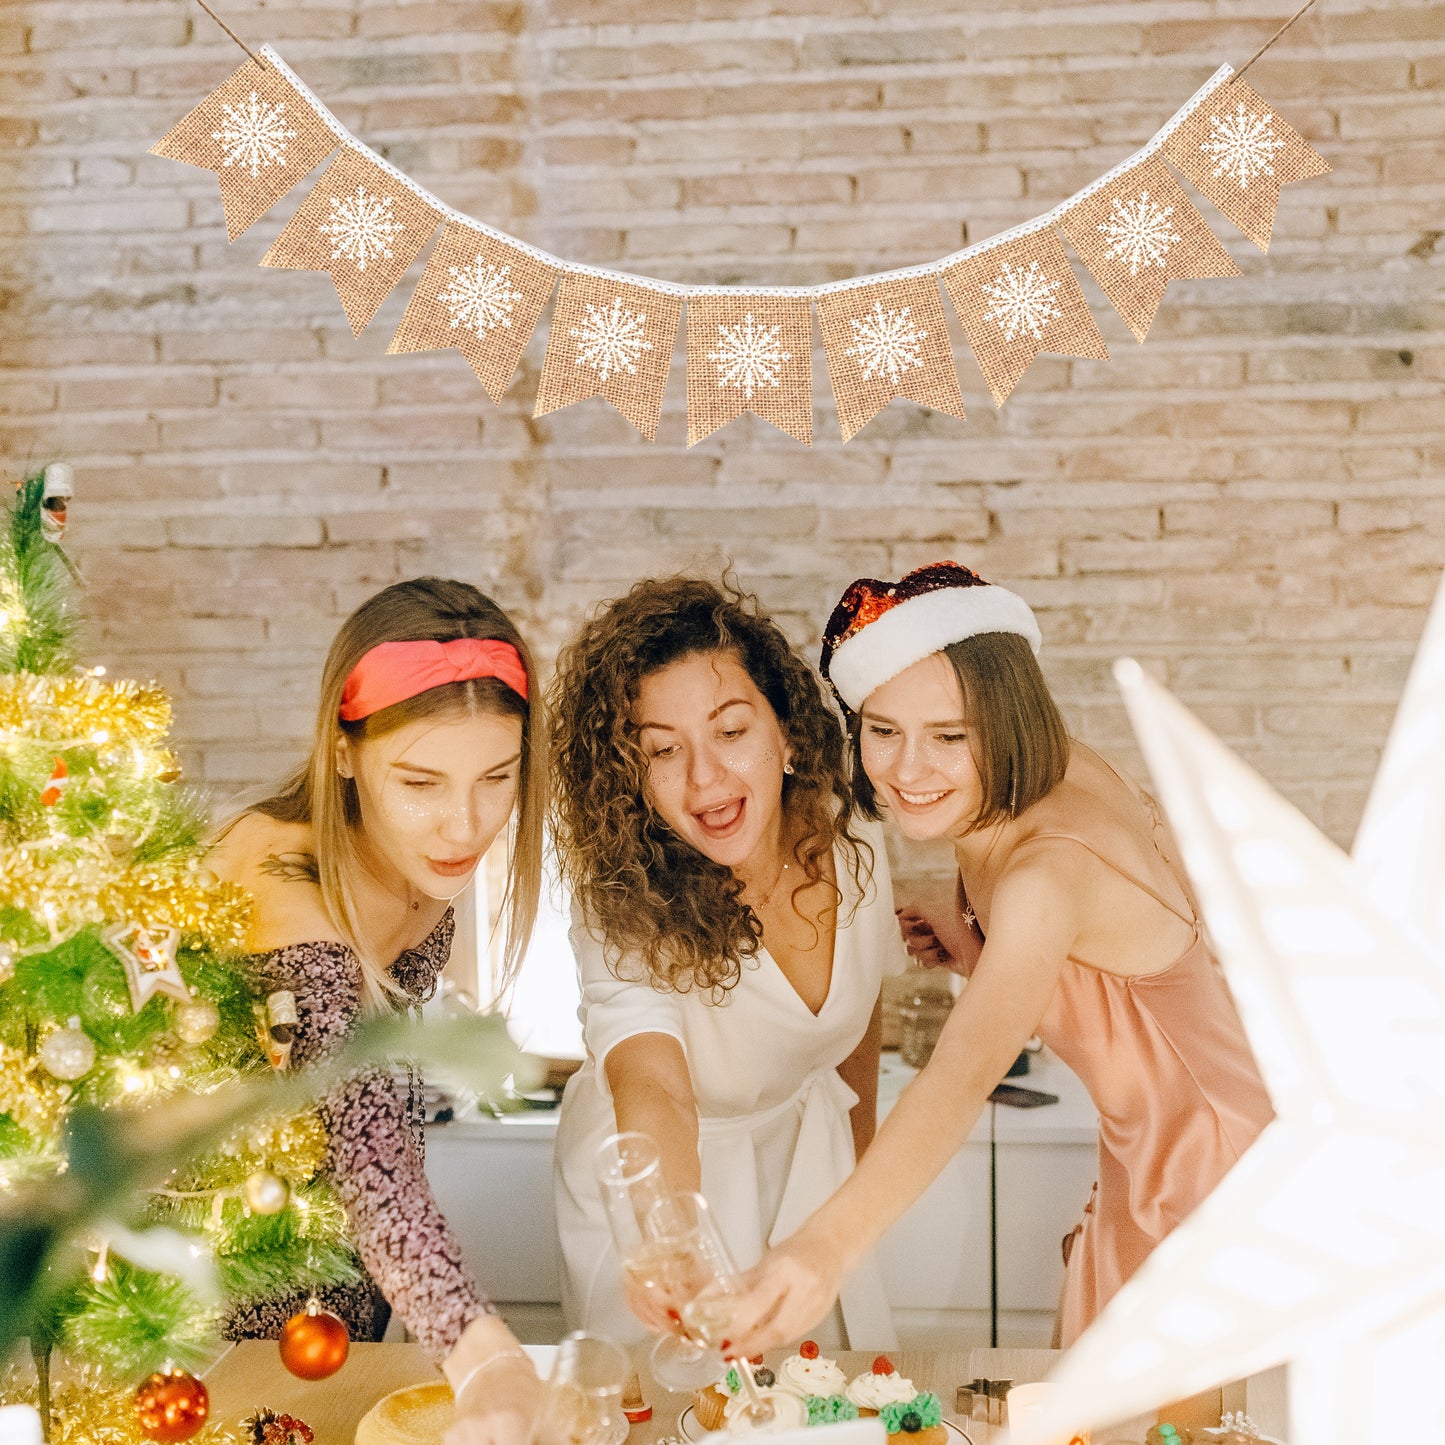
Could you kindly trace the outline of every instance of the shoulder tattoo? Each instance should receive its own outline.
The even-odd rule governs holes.
[[[261,872],[285,881],[319,883],[319,871],[315,856],[307,852],[290,851],[266,855],[257,866]]]

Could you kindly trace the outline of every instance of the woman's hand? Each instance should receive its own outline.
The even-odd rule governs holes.
[[[441,1366],[456,1395],[456,1420],[444,1435],[444,1445],[529,1445],[536,1416],[545,1390],[531,1362],[504,1322],[495,1314],[481,1314],[470,1322]]]
[[[744,1290],[735,1307],[729,1338],[723,1347],[728,1356],[752,1356],[804,1336],[825,1317],[839,1294],[845,1265],[839,1250],[824,1237],[805,1228],[769,1252],[761,1262],[743,1277]]]
[[[530,1360],[523,1356],[508,1356],[488,1365],[466,1383],[456,1405],[456,1419],[443,1435],[443,1445],[529,1445],[536,1416],[542,1400],[544,1388]]]
[[[912,896],[901,901],[896,913],[906,949],[924,967],[942,967],[965,976],[971,974],[980,957],[984,940],[976,925],[964,917],[959,906],[957,875],[922,885]]]
[[[925,967],[951,968],[954,964],[954,959],[937,935],[929,921],[915,909],[904,907],[897,910],[896,915],[907,951],[916,962]]]

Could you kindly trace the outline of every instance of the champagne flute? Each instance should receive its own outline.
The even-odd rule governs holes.
[[[689,1299],[707,1280],[689,1278],[690,1261],[673,1246],[653,1239],[648,1222],[668,1198],[657,1141],[645,1133],[631,1131],[610,1135],[599,1148],[593,1164],[622,1269],[629,1305],[646,1326],[660,1336],[651,1355],[654,1377],[667,1388],[690,1388],[673,1382],[681,1378],[685,1359],[697,1355],[694,1345],[671,1335],[671,1324],[681,1321],[674,1303]]]
[[[623,1390],[632,1368],[627,1354],[609,1339],[577,1331],[561,1340],[533,1431],[532,1445],[623,1445],[630,1428],[620,1406]]]
[[[643,1249],[624,1262],[624,1273],[640,1294],[655,1288],[661,1306],[679,1323],[683,1336],[667,1335],[654,1347],[653,1370],[660,1382],[676,1389],[696,1389],[719,1377],[728,1362],[717,1347],[729,1330],[741,1284],[727,1248],[706,1200],[696,1192],[677,1192],[655,1203],[645,1220]],[[742,1422],[756,1427],[773,1421],[775,1407],[759,1393],[748,1362],[738,1357],[731,1362],[738,1372]]]

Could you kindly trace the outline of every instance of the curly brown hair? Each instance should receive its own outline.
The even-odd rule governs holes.
[[[854,803],[848,780],[844,731],[815,674],[760,606],[729,574],[718,583],[680,576],[640,581],[623,597],[603,604],[561,652],[549,697],[553,728],[553,825],[561,870],[588,925],[615,951],[641,961],[654,988],[681,993],[701,989],[720,1002],[762,945],[762,922],[742,899],[743,881],[678,837],[647,803],[648,763],[633,714],[643,678],[689,656],[728,652],[738,660],[773,710],[791,748],[792,773],[783,779],[783,810],[803,877],[792,897],[824,878],[825,859],[839,847],[861,895],[871,879],[872,851],[849,828]]]

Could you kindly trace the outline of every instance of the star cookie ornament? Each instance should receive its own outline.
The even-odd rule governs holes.
[[[1445,1439],[1445,1403],[1437,1386],[1445,1339],[1445,1008],[1445,595],[1438,597],[1350,857],[1342,852],[1131,662],[1117,668],[1129,709],[1276,1108],[1277,1118],[1194,1213],[1167,1238],[1063,1359],[1048,1412],[1019,1431],[1013,1445],[1041,1445],[1069,1421],[1108,1422],[1289,1361],[1290,1437],[1316,1445],[1382,1445],[1405,1438]]]
[[[192,1002],[192,995],[175,962],[179,933],[177,929],[151,930],[138,923],[112,925],[101,932],[102,941],[123,964],[134,1010],[137,1014],[155,994],[163,994],[187,1005]]]

